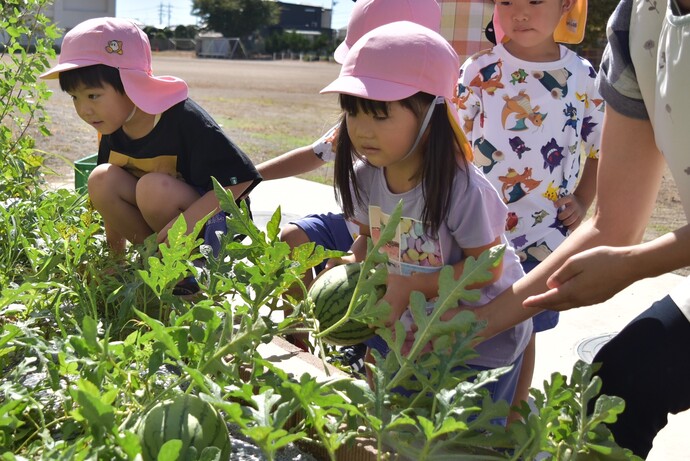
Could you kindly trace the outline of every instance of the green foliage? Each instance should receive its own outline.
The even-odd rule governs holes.
[[[238,37],[243,38],[266,26],[277,24],[279,19],[279,7],[277,3],[271,1],[259,0],[192,0],[192,14],[201,17],[206,29],[221,33],[225,37]]]
[[[379,329],[392,351],[370,368],[374,386],[353,377],[332,376],[318,382],[309,375],[293,375],[261,356],[260,349],[278,335],[310,333],[324,361],[333,351],[321,341],[308,302],[297,302],[288,293],[297,285],[306,296],[302,274],[326,258],[341,255],[311,244],[292,249],[279,240],[280,209],[276,210],[264,231],[258,229],[226,190],[214,183],[222,209],[229,214],[228,229],[217,257],[193,235],[188,237],[182,217],[169,231],[167,244],[158,245],[154,236],[116,260],[108,254],[99,216],[89,207],[85,197],[68,190],[45,192],[27,174],[35,168],[28,126],[45,122],[39,115],[45,91],[35,78],[52,52],[48,40],[36,39],[37,54],[29,54],[16,44],[30,22],[49,36],[53,33],[38,12],[46,3],[40,0],[1,3],[0,25],[13,28],[12,54],[2,61],[3,130],[0,145],[3,164],[0,222],[0,453],[3,459],[132,460],[142,455],[136,422],[159,402],[186,394],[199,396],[259,447],[270,461],[288,444],[306,439],[321,445],[330,458],[356,438],[365,438],[377,445],[379,460],[394,452],[409,460],[532,460],[543,453],[559,460],[607,460],[636,459],[614,442],[606,426],[624,409],[620,399],[597,395],[601,386],[590,365],[577,363],[569,379],[556,373],[542,391],[533,389],[537,411],[521,408],[525,422],[512,424],[507,431],[495,421],[508,415],[507,403],[493,403],[484,388],[506,371],[501,369],[477,373],[463,364],[476,353],[471,349],[482,326],[469,311],[441,323],[440,316],[461,301],[476,299],[478,293],[466,287],[489,277],[489,270],[501,261],[501,246],[466,262],[464,274],[456,280],[448,267],[441,270],[439,295],[430,314],[421,293],[412,294],[411,307],[418,328],[409,351],[403,353],[404,328],[399,321],[392,330]],[[378,249],[393,236],[401,213],[398,206],[376,245],[370,243],[358,287],[343,321],[351,318],[378,325],[390,307],[373,302],[375,289],[386,278],[385,255]],[[191,298],[172,295],[177,280],[192,272],[202,288]],[[179,441],[167,441],[161,448],[161,459],[174,459],[183,446]],[[203,451],[201,459],[212,459],[219,453]],[[239,233],[246,236],[240,243],[231,237]],[[593,413],[586,411],[595,398]],[[27,104],[25,95],[37,98]]]
[[[48,98],[49,92],[44,83],[37,82],[37,76],[48,67],[48,58],[55,56],[52,46],[54,39],[59,35],[57,30],[43,14],[50,0],[7,0],[0,3],[0,29],[6,36],[5,42],[0,48],[0,163],[3,167],[0,177],[0,195],[2,202],[10,197],[25,197],[34,192],[40,181],[39,170],[43,163],[42,157],[34,148],[34,139],[27,133],[30,126],[35,126],[43,136],[49,134],[43,102]],[[36,51],[30,54],[28,50]]]
[[[585,48],[601,48],[606,42],[606,28],[607,22],[611,14],[620,1],[618,0],[595,0],[588,2],[587,19],[585,34],[583,41],[578,47]]]
[[[280,32],[274,32],[265,38],[265,51],[268,53],[293,52],[297,53],[304,52],[314,52],[328,56],[332,54],[335,48],[332,39],[327,33],[323,33],[316,38],[310,39],[293,31],[291,32],[282,31]]]

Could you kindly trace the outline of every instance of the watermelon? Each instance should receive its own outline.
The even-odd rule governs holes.
[[[319,330],[324,331],[345,315],[354,292],[361,270],[361,263],[351,263],[334,267],[319,276],[313,283],[308,292],[308,297],[312,300],[314,307],[313,313],[319,324]],[[358,344],[374,336],[374,329],[362,322],[350,319],[339,327],[322,338],[326,342],[334,345],[343,346]],[[378,286],[376,291],[379,300],[385,292],[385,286]]]
[[[196,460],[201,454],[203,449],[207,447],[217,447],[221,452],[220,461],[226,461],[230,459],[231,449],[229,434],[226,423],[218,412],[209,403],[194,395],[181,395],[171,399],[160,402],[150,409],[139,421],[137,431],[142,447],[143,460],[148,461],[156,461],[160,450],[165,442],[176,439],[181,440],[183,445],[178,460]]]

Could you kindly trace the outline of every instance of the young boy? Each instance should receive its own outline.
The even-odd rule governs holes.
[[[503,198],[509,209],[506,231],[527,273],[551,253],[582,220],[595,195],[600,135],[603,116],[603,101],[595,87],[595,72],[591,65],[557,42],[575,43],[581,41],[586,15],[586,1],[582,0],[496,1],[493,23],[498,45],[473,56],[462,65],[457,100],[466,133],[474,149],[474,160]],[[534,367],[535,348],[534,335],[525,353],[520,382],[514,404],[527,400]],[[558,321],[558,313],[548,312],[534,317],[534,333],[554,328]],[[586,154],[585,168],[581,168],[581,152]]]
[[[224,213],[218,213],[219,203],[213,191],[212,175],[238,199],[243,199],[262,178],[247,157],[225,134],[206,112],[188,97],[188,88],[183,80],[171,76],[154,77],[151,66],[151,48],[146,34],[130,21],[116,18],[97,18],[82,22],[65,35],[57,66],[42,74],[40,78],[59,78],[61,89],[71,96],[78,115],[100,133],[98,164],[88,178],[88,193],[94,208],[102,215],[108,244],[115,253],[123,253],[127,242],[140,243],[153,233],[158,233],[158,242],[165,242],[170,227],[181,214],[185,217],[189,233],[198,221],[211,213],[216,214],[206,223],[205,240],[217,252],[220,244],[216,232],[226,232]]]

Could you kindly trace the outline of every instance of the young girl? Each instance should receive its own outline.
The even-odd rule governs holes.
[[[65,35],[58,64],[40,77],[45,78],[59,78],[61,88],[71,96],[78,115],[101,134],[97,165],[88,179],[89,199],[103,217],[108,244],[116,252],[123,252],[126,242],[140,243],[151,234],[157,233],[160,243],[166,240],[168,230],[180,214],[184,215],[190,232],[200,219],[219,208],[211,180],[212,175],[237,198],[245,196],[261,179],[248,157],[232,143],[208,114],[187,96],[186,82],[174,77],[154,77],[151,68],[151,50],[147,36],[131,21],[113,18],[97,18],[82,22]],[[215,231],[226,231],[224,213],[218,213],[206,223],[206,241],[217,251],[219,246]]]
[[[405,315],[411,291],[420,291],[430,300],[438,295],[438,271],[445,265],[453,265],[457,277],[461,274],[466,256],[478,257],[487,249],[507,241],[503,235],[507,209],[487,180],[468,160],[471,154],[458,125],[456,109],[451,100],[458,75],[459,64],[457,54],[438,33],[414,23],[402,21],[382,26],[364,35],[349,51],[338,78],[324,89],[321,93],[339,93],[342,110],[341,131],[336,147],[335,183],[346,217],[360,223],[359,234],[344,262],[362,261],[365,257],[367,237],[372,236],[372,230],[383,226],[398,202],[403,200],[403,216],[395,239],[388,246],[390,268],[385,298],[392,306],[392,322]],[[490,389],[495,400],[511,401],[523,351],[531,332],[531,323],[524,322],[514,328],[484,342],[476,349],[480,356],[469,363],[478,369],[512,366],[512,370]],[[478,304],[486,303],[523,275],[518,259],[512,249],[508,246],[501,266],[496,269],[492,280],[473,286],[482,290]],[[380,337],[367,344],[385,353],[386,349]]]

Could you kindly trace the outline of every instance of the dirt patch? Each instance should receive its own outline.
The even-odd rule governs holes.
[[[257,163],[267,160],[292,149],[311,143],[336,121],[338,115],[337,98],[334,94],[320,95],[319,91],[337,76],[339,68],[338,64],[327,62],[278,61],[256,61],[197,59],[190,53],[171,53],[154,53],[154,71],[156,75],[176,75],[189,83],[191,97],[195,100],[221,124],[228,135]],[[96,133],[76,116],[69,97],[60,91],[57,81],[49,81],[49,86],[55,93],[47,105],[52,122],[50,126],[53,136],[47,138],[37,137],[38,148],[56,156],[49,158],[48,164],[56,173],[49,179],[54,182],[73,183],[73,171],[71,165],[58,157],[73,161],[97,151]],[[686,220],[672,176],[667,172],[664,176],[655,209],[644,238],[649,240],[684,225]],[[327,165],[302,177],[330,184],[332,169]],[[680,270],[679,274],[690,275],[690,270]]]

